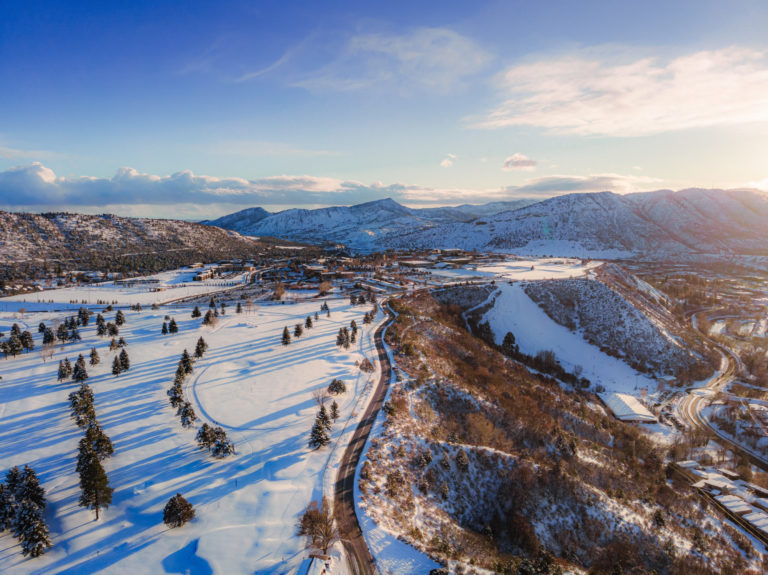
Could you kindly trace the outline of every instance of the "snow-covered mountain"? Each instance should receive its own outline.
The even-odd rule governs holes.
[[[532,200],[522,200],[489,204],[482,206],[464,205],[457,207],[446,207],[415,209],[408,208],[388,198],[352,206],[331,207],[318,209],[291,209],[272,214],[260,208],[251,208],[205,223],[240,232],[248,235],[277,237],[313,243],[331,241],[344,243],[361,250],[377,249],[389,238],[445,224],[471,221],[482,215],[518,208],[530,204]]]
[[[476,219],[470,222],[456,222],[390,238],[386,247],[412,247],[457,248],[566,255],[617,257],[640,254],[663,257],[668,254],[768,254],[768,193],[752,190],[713,190],[689,189],[676,192],[665,190],[655,192],[620,195],[609,192],[586,194],[572,194],[549,199],[523,208]]]

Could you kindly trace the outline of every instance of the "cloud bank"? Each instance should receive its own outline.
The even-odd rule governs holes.
[[[548,129],[555,133],[620,137],[640,136],[686,129],[768,121],[768,51],[737,47],[699,52],[663,61],[657,57],[617,63],[612,56],[592,57],[577,54],[512,66],[499,78],[505,100],[484,117],[473,122],[476,128],[498,128],[512,126],[534,126]]]
[[[651,178],[613,174],[586,176],[548,176],[529,180],[522,185],[487,189],[439,188],[403,183],[384,184],[380,182],[365,184],[361,182],[324,177],[284,175],[251,180],[236,177],[222,178],[195,174],[188,170],[164,176],[141,173],[131,168],[122,168],[111,178],[79,177],[60,177],[40,162],[0,171],[0,207],[11,210],[20,209],[39,211],[66,209],[93,212],[116,211],[133,215],[171,215],[194,218],[211,217],[248,206],[300,206],[349,205],[389,197],[408,205],[447,205],[465,203],[479,203],[525,197],[546,197],[574,192],[614,191],[620,193],[646,190],[659,181]]]

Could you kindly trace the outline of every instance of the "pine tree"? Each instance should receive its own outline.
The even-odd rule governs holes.
[[[202,322],[203,325],[213,325],[215,321],[215,317],[211,310],[208,310],[205,315]]]
[[[95,347],[93,347],[90,353],[90,365],[93,366],[98,365],[100,362],[100,358],[98,353]]]
[[[125,317],[122,311],[123,310],[118,310],[115,317],[115,325],[120,326],[122,326],[125,322]]]
[[[32,335],[29,331],[24,331],[20,339],[23,349],[27,352],[34,351],[34,341]]]
[[[343,328],[339,328],[339,331],[337,336],[336,345],[340,347],[344,345],[344,341],[345,341]]]
[[[112,338],[110,342],[109,349],[111,352],[119,348],[118,343],[116,339],[114,338]]]
[[[238,314],[242,313],[242,306],[240,302],[238,302],[236,308],[236,313]]]
[[[7,342],[9,352],[14,358],[21,353],[23,349],[22,343],[19,337],[15,335],[11,335]]]
[[[303,334],[303,329],[301,324],[297,323],[295,326],[294,332],[294,336],[297,338],[301,337]]]
[[[320,409],[318,415],[318,419],[322,424],[329,433],[332,425],[332,421],[329,416],[324,404],[320,406]]]
[[[70,331],[69,336],[69,340],[73,342],[80,341],[81,341],[81,337],[79,332],[76,328],[72,328]]]
[[[180,418],[182,426],[185,428],[191,427],[197,419],[197,417],[191,404],[187,400],[179,406],[177,410],[177,414]]]
[[[121,336],[117,342],[117,346],[120,348],[126,347],[127,345],[127,344],[126,340],[122,337]]]
[[[198,340],[196,346],[194,355],[198,358],[201,358],[207,350],[208,346],[202,336]]]
[[[209,304],[209,308],[211,308],[211,309],[216,307],[216,303],[214,298],[212,297],[210,300]]]
[[[65,370],[67,377],[70,377],[73,373],[73,369],[71,364],[68,358],[65,358],[64,362]]]
[[[87,384],[83,383],[79,389],[69,394],[69,399],[71,407],[71,414],[79,428],[84,428],[95,420],[94,396],[92,390]]]
[[[193,318],[197,318],[201,317],[201,313],[198,306],[195,306],[195,307],[192,312],[191,317]]]
[[[13,491],[3,483],[0,483],[0,532],[5,530],[11,528],[17,507]]]
[[[46,328],[43,334],[43,345],[46,345],[53,344],[55,340],[54,332],[53,331],[50,327],[46,327]]]
[[[319,314],[316,312],[315,311],[314,318],[316,322],[319,318]]]
[[[365,324],[369,324],[372,322],[372,318],[368,312],[366,312],[366,314],[364,316],[363,323]]]
[[[358,327],[355,320],[353,319],[350,324],[350,328],[351,328],[353,334],[356,334],[358,330]]]
[[[67,377],[67,371],[63,361],[64,360],[60,360],[59,364],[58,373],[58,380],[61,381],[65,380]]]
[[[130,366],[130,361],[127,353],[124,348],[119,355],[119,359],[121,371],[125,371],[129,370]]]
[[[118,356],[115,356],[114,361],[113,359],[112,374],[116,376],[117,376],[121,373],[122,369],[121,368],[121,364],[120,360]]]
[[[112,456],[114,452],[114,448],[110,438],[106,435],[100,425],[94,420],[89,423],[84,436],[81,440],[90,443],[90,444],[100,461]]]
[[[188,351],[184,349],[180,360],[180,364],[183,368],[185,374],[191,374],[193,371],[193,363]]]
[[[339,417],[339,407],[336,401],[337,400],[334,400],[331,405],[330,412],[330,416],[334,421],[338,419]]]
[[[286,346],[290,344],[291,342],[291,337],[288,329],[287,326],[284,329],[282,336],[282,345]]]
[[[169,500],[164,508],[163,515],[163,522],[171,528],[176,528],[180,527],[195,517],[195,512],[193,506],[179,493]]]
[[[38,327],[38,333],[44,333],[46,329],[45,323],[41,321]]]
[[[22,554],[25,556],[37,557],[43,554],[47,548],[51,547],[49,532],[42,515],[42,509],[33,502],[29,500],[22,500],[16,513],[14,524],[14,532],[16,536],[20,541],[22,548]]]
[[[350,296],[350,303],[351,305],[355,305],[357,302],[356,296],[353,294],[351,295]]]
[[[165,322],[163,322],[161,329],[161,334],[163,335],[167,335],[168,333],[168,324]]]
[[[183,401],[183,393],[181,381],[177,378],[173,385],[167,392],[172,407],[177,408]]]
[[[77,382],[82,384],[84,382],[88,379],[88,376],[83,355],[81,353],[74,365],[73,374],[73,379]]]
[[[330,436],[326,427],[320,417],[320,412],[318,414],[312,428],[309,442],[309,446],[314,449],[317,449],[326,445],[330,442]]]
[[[305,321],[305,326],[308,330],[309,329],[313,327],[312,317],[308,315]]]
[[[223,458],[235,453],[235,448],[232,442],[221,427],[214,428],[215,440],[211,448],[211,455],[216,458]]]
[[[216,439],[215,433],[213,428],[206,423],[203,423],[196,436],[196,440],[200,449],[205,449],[210,451]]]
[[[174,334],[178,333],[178,326],[174,318],[171,318],[171,319],[168,325],[168,329],[169,333]]]
[[[16,491],[15,497],[19,501],[28,500],[41,509],[46,505],[45,493],[44,489],[40,486],[38,477],[33,469],[26,464],[20,478],[20,483]]]
[[[95,510],[97,521],[99,518],[99,512],[102,508],[106,509],[111,504],[113,490],[109,485],[108,478],[101,463],[92,447],[88,456],[83,457],[83,462],[80,474],[80,479],[81,495],[79,503],[81,506]]]
[[[101,313],[98,313],[96,319],[97,327],[100,327],[105,325],[105,321]]]

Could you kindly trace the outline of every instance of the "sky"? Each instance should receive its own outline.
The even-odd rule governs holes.
[[[687,187],[768,189],[768,6],[764,0],[629,2],[601,1],[398,2],[161,2],[40,2],[0,2],[0,210],[71,211],[203,220],[257,205],[272,211],[288,208],[351,204],[388,197],[413,207],[546,197],[574,192],[612,191],[622,193]]]

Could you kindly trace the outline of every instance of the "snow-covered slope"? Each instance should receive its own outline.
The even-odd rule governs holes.
[[[254,240],[232,231],[184,221],[119,217],[111,214],[93,215],[70,213],[53,213],[39,214],[0,212],[0,263],[17,263],[35,259],[51,261],[58,260],[67,260],[96,268],[107,259],[130,254],[162,254],[167,257],[174,253],[181,257],[186,252],[190,258],[207,256],[210,261],[229,255],[250,254],[255,246]]]
[[[506,202],[497,202],[480,206],[466,204],[461,206],[414,209],[403,206],[391,199],[384,199],[351,206],[331,207],[311,210],[307,209],[291,209],[271,214],[260,208],[251,208],[205,223],[237,231],[246,235],[270,236],[314,243],[329,241],[340,242],[362,250],[372,249],[387,238],[395,238],[402,234],[431,228],[445,224],[470,221],[480,216],[518,208],[530,204],[532,200],[521,200]]]
[[[467,223],[453,223],[392,238],[389,247],[451,247],[564,255],[628,257],[637,254],[663,257],[676,254],[765,253],[768,242],[768,194],[753,190],[707,190],[691,189],[678,192],[662,191],[622,196],[611,192],[591,194],[572,194],[549,199],[514,211],[501,213]]]

